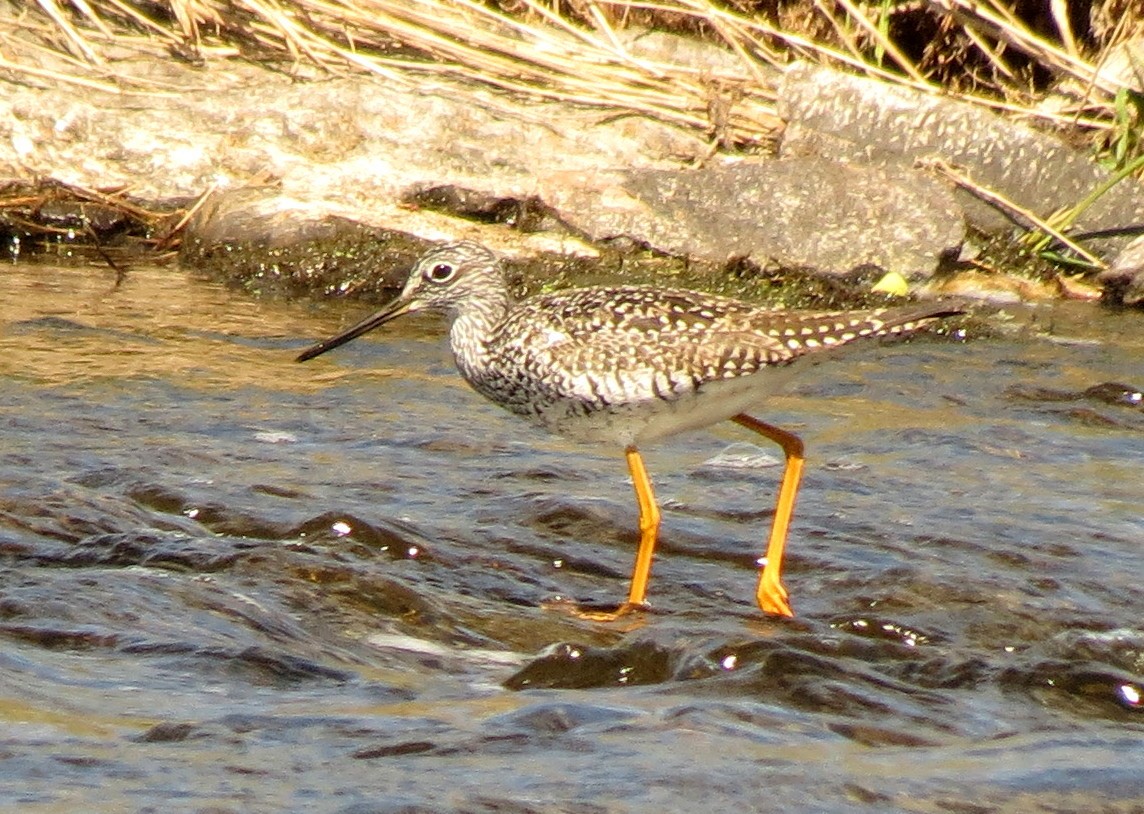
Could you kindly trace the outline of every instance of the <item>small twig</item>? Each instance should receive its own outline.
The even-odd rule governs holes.
[[[161,214],[144,208],[131,203],[122,197],[125,188],[121,187],[108,191],[84,187],[56,180],[52,180],[52,184],[57,187],[66,190],[74,196],[103,204],[123,212],[140,221],[149,222],[156,220],[163,216]]]
[[[189,221],[198,213],[217,190],[218,184],[213,182],[194,202],[177,222],[155,246],[156,250],[162,250],[171,245],[175,236],[180,234]]]
[[[126,278],[127,274],[127,269],[119,265],[110,255],[105,249],[99,235],[91,225],[89,221],[85,217],[84,222],[85,232],[92,238],[94,248],[104,261],[116,274],[115,284],[114,288],[119,288]]]
[[[1107,268],[1106,263],[1080,246],[1044,219],[1001,194],[972,180],[969,176],[963,173],[942,159],[932,158],[917,160],[917,165],[924,168],[932,169],[944,175],[955,183],[988,203],[1001,209],[1019,221],[1023,221],[1027,230],[1036,229],[1051,236],[1098,268]]]
[[[73,27],[70,21],[54,0],[37,0],[39,6],[52,20],[59,30],[63,32],[66,38],[80,55],[89,62],[93,64],[103,64],[103,60],[91,46],[83,35]]]
[[[1080,55],[1069,17],[1068,0],[1050,0],[1050,12],[1066,50],[1073,57],[1079,59]]]

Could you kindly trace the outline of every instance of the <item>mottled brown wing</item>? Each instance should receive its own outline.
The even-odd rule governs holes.
[[[939,303],[862,311],[809,313],[768,310],[734,299],[681,290],[663,290],[635,286],[609,289],[599,288],[560,292],[531,300],[517,312],[516,324],[505,328],[519,333],[518,344],[529,352],[529,363],[561,383],[561,390],[608,401],[639,397],[648,392],[663,399],[692,390],[702,384],[753,374],[766,367],[785,365],[804,355],[834,348],[858,339],[911,332],[938,317],[961,312],[959,307]]]
[[[638,397],[645,392],[663,398],[687,392],[707,382],[753,373],[766,366],[786,363],[795,357],[780,340],[752,328],[751,320],[759,309],[741,301],[684,291],[667,291],[636,287],[563,292],[538,299],[517,313],[522,317],[504,329],[519,332],[518,346],[528,349],[530,365],[538,366],[565,383],[560,389],[582,396],[590,373],[593,397],[609,401]]]

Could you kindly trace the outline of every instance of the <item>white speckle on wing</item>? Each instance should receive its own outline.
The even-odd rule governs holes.
[[[550,328],[548,328],[543,332],[544,345],[547,347],[552,347],[569,341],[569,336],[565,332]]]

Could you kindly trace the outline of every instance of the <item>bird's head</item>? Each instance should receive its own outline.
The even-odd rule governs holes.
[[[504,298],[505,285],[499,261],[492,252],[475,242],[463,241],[443,245],[426,252],[414,264],[399,295],[386,306],[350,328],[305,350],[297,358],[297,362],[306,361],[346,343],[402,315],[418,311],[440,311],[456,313],[465,304],[477,306],[485,302],[500,303]]]

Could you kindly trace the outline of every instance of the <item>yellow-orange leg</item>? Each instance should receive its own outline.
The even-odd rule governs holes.
[[[786,463],[778,495],[770,536],[765,554],[765,563],[761,571],[757,591],[757,602],[764,612],[785,616],[794,616],[788,601],[788,594],[781,581],[781,572],[786,540],[804,463],[804,445],[800,438],[789,432],[765,423],[745,414],[733,416],[735,422],[762,435],[778,444],[783,449]]]
[[[635,490],[639,511],[640,540],[630,584],[628,600],[613,611],[579,609],[573,612],[579,617],[593,621],[613,621],[632,611],[645,607],[651,567],[657,540],[661,517],[650,480],[638,449],[634,446],[628,446],[624,451]]]
[[[628,601],[628,606],[640,606],[645,604],[652,562],[657,541],[661,518],[650,480],[638,449],[634,446],[630,446],[625,449],[625,454],[635,490],[639,511],[640,540],[630,586]]]

